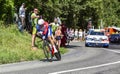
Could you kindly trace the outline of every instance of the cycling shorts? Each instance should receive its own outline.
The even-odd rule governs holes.
[[[42,35],[45,36],[45,39],[49,38],[47,37],[52,37],[53,33],[52,34],[52,29],[49,25],[46,35]],[[36,28],[37,28],[37,32],[43,32],[45,30],[40,30],[40,27],[42,26],[37,25]]]
[[[52,34],[53,36],[52,29],[49,25],[47,35],[46,36],[47,38],[52,36]]]

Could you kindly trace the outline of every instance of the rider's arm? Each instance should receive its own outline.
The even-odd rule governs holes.
[[[45,35],[47,33],[48,29],[48,23],[45,23],[44,28],[43,34]]]

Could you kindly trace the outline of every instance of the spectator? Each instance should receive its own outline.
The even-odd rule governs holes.
[[[81,28],[78,33],[79,37],[80,42],[81,41],[83,36],[83,33]]]
[[[73,28],[70,28],[67,34],[68,34],[68,36],[72,38],[73,36],[74,38],[74,30],[71,29]]]
[[[57,27],[57,30],[55,32],[55,38],[58,45],[58,48],[60,48],[61,40],[62,33],[61,30],[61,26]]]
[[[69,36],[70,32],[70,28],[67,28],[66,33],[67,31],[67,36]]]
[[[18,17],[17,10],[18,9],[14,8],[15,13],[14,14],[14,19],[13,21],[16,25],[18,22]]]
[[[35,42],[37,30],[36,28],[38,17],[39,19],[39,15],[37,15],[38,13],[38,9],[36,8],[35,7],[34,11],[31,16],[32,22],[32,28],[33,26],[32,31],[32,49],[35,50],[38,48],[35,46]]]
[[[34,11],[30,11],[28,15],[28,22],[27,26],[28,24],[28,29],[29,33],[33,34],[32,33],[32,22],[31,15],[33,12]]]
[[[75,29],[75,40],[79,39],[78,38],[78,29]]]
[[[25,24],[25,14],[26,8],[25,7],[25,3],[23,3],[20,8],[19,11],[19,15],[22,27],[20,28],[21,32],[24,28]]]
[[[53,23],[50,23],[52,27],[53,36],[54,34],[55,36],[55,31],[59,25],[58,22],[57,18],[55,18]]]
[[[59,17],[57,17],[58,23],[60,25],[61,25],[61,21]]]
[[[62,31],[63,36],[61,40],[61,46],[64,47],[65,47],[67,37],[66,36],[66,31],[67,29],[65,25],[64,26],[64,22],[61,26],[62,27],[61,31]]]
[[[74,36],[74,29],[72,29],[71,31],[73,38]]]
[[[83,36],[83,40],[85,40],[86,34],[86,29],[84,29]]]
[[[71,41],[74,40],[74,29],[70,28],[68,36],[69,36]]]

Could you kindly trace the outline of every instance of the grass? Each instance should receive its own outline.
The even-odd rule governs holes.
[[[28,61],[35,60],[39,60],[44,58],[44,56],[43,52],[41,48],[42,42],[39,41],[41,40],[37,38],[36,45],[38,45],[39,50],[35,51],[31,50],[31,35],[26,32],[22,33],[19,32],[15,25],[11,25],[11,26],[6,28],[0,24],[0,64],[4,64],[17,62]],[[68,51],[64,48],[60,48],[61,53],[63,54],[67,52]]]

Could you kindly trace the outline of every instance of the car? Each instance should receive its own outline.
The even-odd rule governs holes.
[[[85,39],[85,46],[87,47],[92,46],[96,46],[108,48],[109,46],[109,40],[108,36],[105,35],[105,33],[98,29],[94,30],[96,29],[91,29],[93,30],[89,30],[87,35]]]
[[[111,34],[109,38],[111,44],[112,43],[120,43],[120,34]]]

